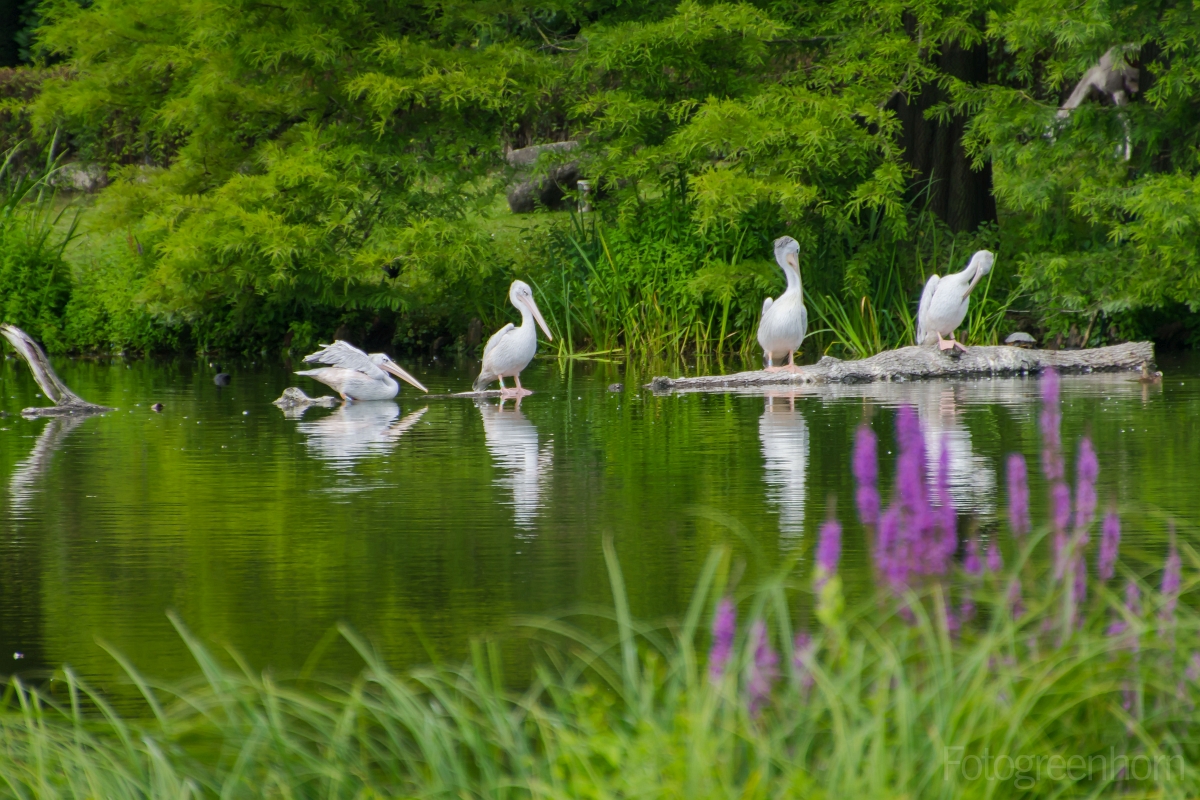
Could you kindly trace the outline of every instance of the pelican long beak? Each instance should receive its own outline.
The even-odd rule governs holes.
[[[963,299],[966,300],[983,277],[986,271],[981,268],[977,267],[974,277],[963,295]]]
[[[534,300],[530,297],[527,302],[528,307],[542,331],[543,331],[548,341],[553,341],[552,335]]]
[[[383,369],[388,372],[422,391],[427,393],[428,389],[423,385],[414,377],[393,362],[389,362],[382,365]]]

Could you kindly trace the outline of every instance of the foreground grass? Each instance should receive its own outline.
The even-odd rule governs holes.
[[[785,645],[777,683],[767,651],[743,623],[724,674],[714,679],[699,652],[715,602],[728,590],[729,557],[720,550],[709,556],[684,619],[667,628],[645,627],[630,619],[618,563],[607,548],[615,605],[612,638],[595,638],[564,622],[544,621],[532,629],[545,654],[534,681],[521,692],[506,687],[498,649],[480,643],[468,664],[395,674],[352,631],[342,631],[366,662],[359,678],[345,683],[278,679],[246,668],[225,666],[176,621],[202,676],[192,685],[171,688],[154,684],[121,661],[145,700],[144,715],[123,719],[67,669],[60,676],[66,687],[51,693],[13,680],[0,715],[0,787],[15,797],[545,797],[795,797],[1193,796],[1199,784],[1194,771],[1197,684],[1186,668],[1200,629],[1195,613],[1185,607],[1169,622],[1160,595],[1144,584],[1141,614],[1129,611],[1103,586],[1094,589],[1081,624],[1064,620],[1063,592],[1047,574],[1024,598],[1024,614],[1007,612],[1008,580],[1035,577],[1030,562],[1015,558],[1016,571],[985,576],[976,591],[977,616],[956,635],[946,620],[947,591],[937,584],[902,598],[876,598],[852,611],[843,611],[836,577],[820,594],[812,648],[791,653],[796,595],[787,575],[737,597],[742,618],[767,622],[770,640]],[[769,691],[755,713],[746,702],[764,679]],[[1115,619],[1129,626],[1120,636],[1105,632]]]

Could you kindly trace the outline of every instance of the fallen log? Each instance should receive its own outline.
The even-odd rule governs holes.
[[[28,365],[37,383],[45,396],[56,405],[49,407],[30,407],[22,410],[22,415],[28,417],[74,416],[108,412],[114,409],[96,405],[83,400],[72,392],[55,373],[46,354],[38,344],[22,330],[12,325],[4,324],[0,326],[0,335],[7,339],[19,355]]]
[[[814,365],[802,366],[795,372],[748,371],[724,376],[705,376],[690,378],[655,377],[647,387],[656,392],[668,392],[678,390],[718,391],[734,388],[836,383],[854,384],[881,381],[897,382],[943,378],[966,378],[1040,373],[1050,366],[1063,373],[1139,370],[1144,363],[1152,364],[1154,359],[1153,344],[1149,342],[1132,342],[1112,346],[1078,350],[1042,350],[1003,346],[975,346],[966,351],[942,351],[933,346],[910,346],[880,353],[865,359],[846,361],[827,356]]]

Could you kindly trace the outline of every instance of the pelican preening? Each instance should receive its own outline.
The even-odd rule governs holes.
[[[803,290],[798,261],[799,245],[794,239],[785,235],[774,242],[775,257],[787,280],[787,289],[778,299],[765,298],[757,338],[763,349],[768,371],[799,371],[794,362],[795,351],[801,346],[807,332],[807,311],[803,301]],[[788,360],[787,366],[776,366],[775,362],[782,359],[786,353]]]
[[[535,320],[550,342],[553,338],[534,300],[531,288],[524,281],[516,280],[511,285],[509,293],[510,302],[522,313],[522,323],[518,327],[509,322],[489,339],[484,349],[481,373],[475,381],[473,387],[476,392],[485,390],[492,381],[499,380],[502,398],[521,397],[532,393],[520,386],[519,374],[531,361],[537,350],[537,333],[531,321]],[[517,385],[515,389],[507,389],[502,382],[505,377],[512,377]]]
[[[399,386],[391,375],[398,377],[424,392],[429,391],[417,379],[401,368],[384,353],[368,354],[341,340],[336,340],[332,345],[322,345],[323,349],[304,358],[304,363],[316,363],[330,365],[322,368],[295,372],[310,377],[328,386],[339,393],[343,400],[360,401],[390,400],[398,394]]]
[[[964,271],[940,277],[935,274],[930,277],[922,294],[918,311],[916,345],[937,344],[942,351],[957,347],[964,351],[965,347],[954,338],[955,331],[965,318],[968,310],[969,296],[981,279],[991,271],[995,255],[986,249],[975,252]]]

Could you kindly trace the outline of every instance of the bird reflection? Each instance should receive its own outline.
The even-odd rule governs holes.
[[[347,403],[322,419],[298,423],[297,429],[306,436],[306,443],[318,458],[332,462],[341,467],[348,467],[368,456],[386,453],[393,447],[401,436],[415,425],[429,408],[423,407],[397,420],[401,410],[396,403],[388,401]]]
[[[73,430],[85,421],[85,417],[68,416],[51,418],[38,437],[29,456],[17,465],[10,480],[10,493],[13,511],[19,515],[26,509],[33,496],[38,490],[39,481],[48,467],[54,453]]]
[[[537,428],[521,413],[518,402],[512,409],[505,409],[503,404],[476,403],[482,415],[486,444],[495,465],[502,474],[493,481],[495,485],[511,491],[515,526],[521,529],[530,530],[540,506],[544,478],[550,473],[552,454],[550,446],[540,449]]]
[[[949,490],[956,508],[961,512],[968,511],[983,514],[994,512],[997,477],[992,463],[987,459],[974,454],[971,435],[961,416],[962,407],[958,400],[954,387],[931,384],[914,397],[926,444],[928,478],[932,486],[936,480],[943,444],[947,447]]]
[[[794,540],[803,535],[805,508],[807,463],[809,452],[809,432],[803,415],[795,409],[795,393],[767,393],[765,409],[760,419],[759,431],[765,470],[764,478],[768,486],[767,497],[779,509],[781,534],[785,539]]]

